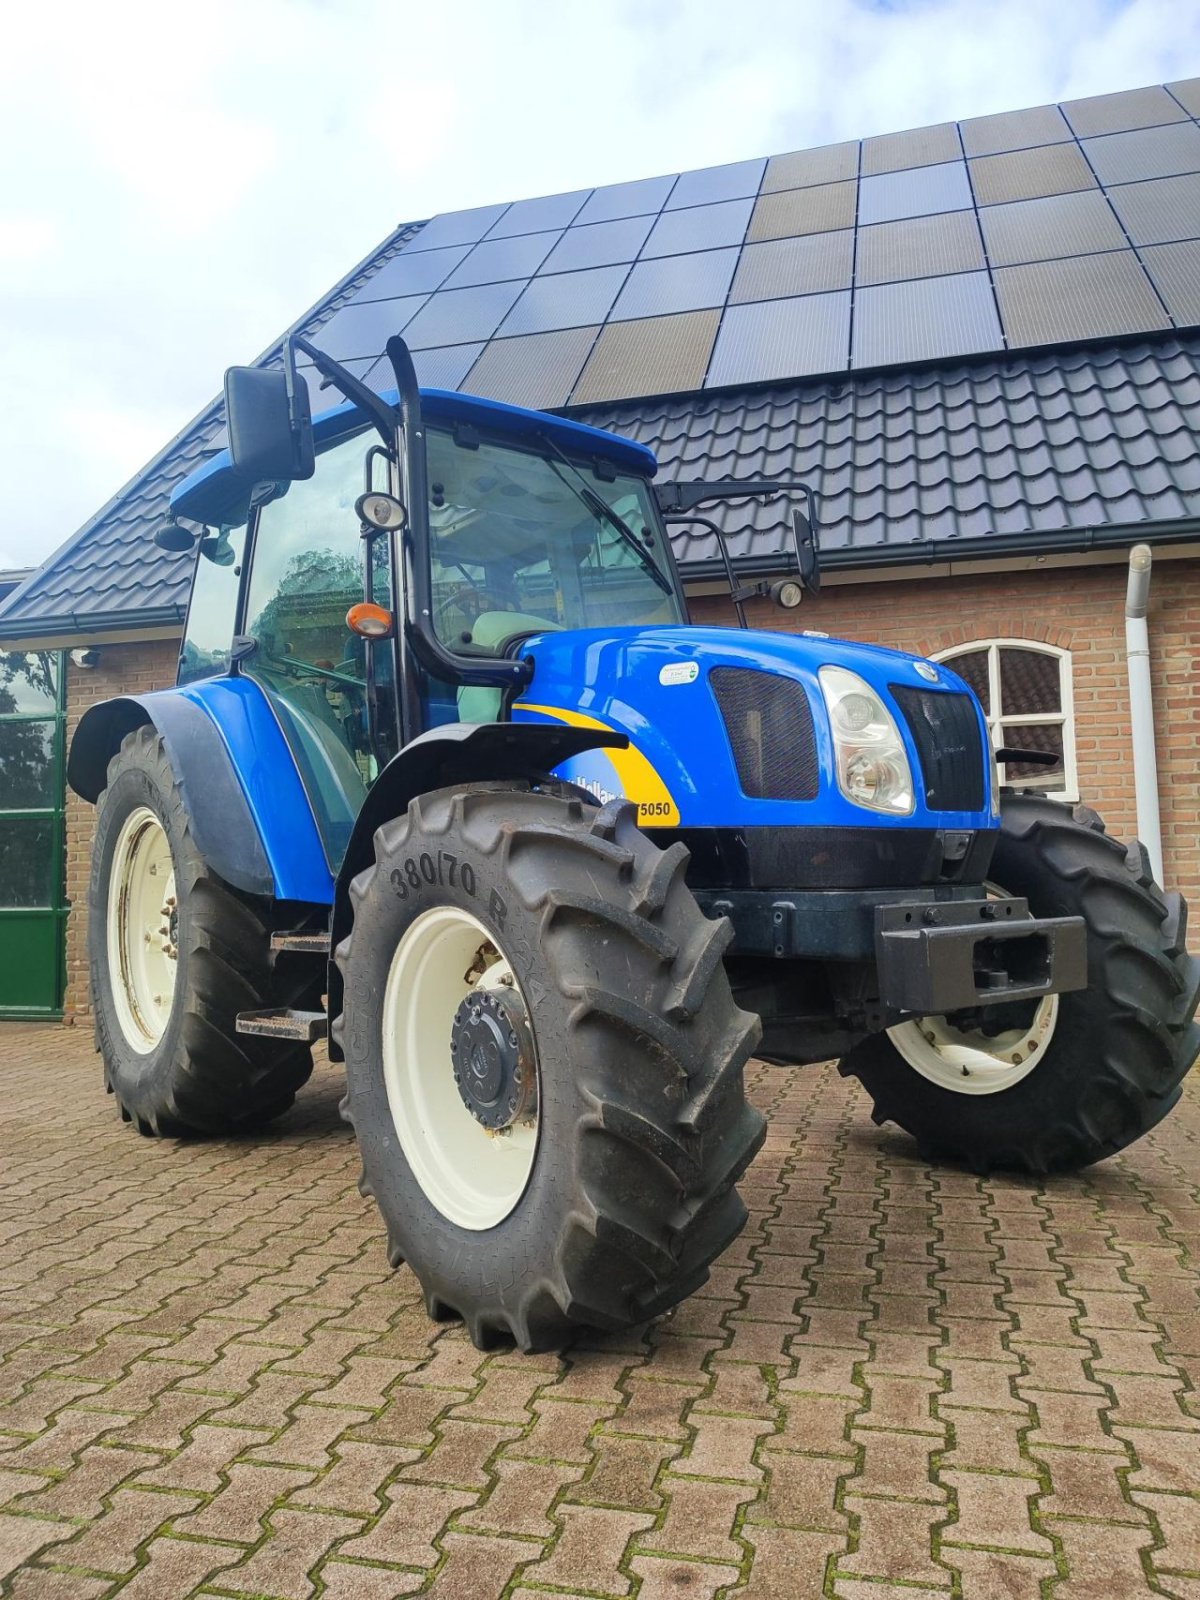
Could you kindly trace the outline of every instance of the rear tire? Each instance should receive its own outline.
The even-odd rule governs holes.
[[[143,1134],[170,1137],[231,1132],[258,1126],[287,1109],[313,1069],[308,1045],[236,1034],[237,1012],[277,1005],[319,1008],[323,968],[271,954],[270,941],[277,915],[274,903],[239,893],[211,872],[199,855],[161,737],[148,725],[129,733],[109,766],[106,787],[98,800],[89,895],[89,965],[98,1047],[103,1057],[105,1083],[125,1117]]]
[[[743,1067],[758,1038],[758,1020],[735,1006],[722,964],[730,925],[705,919],[683,880],[688,854],[679,844],[662,853],[638,830],[634,808],[620,802],[598,808],[562,794],[480,785],[424,795],[374,835],[375,863],[352,882],[353,930],[335,954],[345,977],[346,1012],[333,1026],[346,1055],[346,1117],[356,1128],[363,1164],[362,1191],[374,1195],[386,1223],[390,1262],[407,1261],[421,1282],[431,1317],[461,1316],[479,1349],[511,1339],[524,1351],[558,1349],[582,1326],[616,1329],[647,1319],[681,1300],[706,1280],[710,1263],[741,1230],[747,1214],[734,1186],[763,1140],[765,1122],[744,1098]],[[490,974],[525,1006],[536,1069],[536,1117],[524,1110],[505,1132],[517,1160],[507,1189],[483,1170],[504,1159],[455,1088],[451,1022],[485,992]]]
[[[1152,881],[1144,848],[1136,842],[1128,848],[1107,836],[1094,812],[1070,809],[1037,796],[1006,797],[991,875],[1005,892],[1027,898],[1033,916],[1083,916],[1087,926],[1088,987],[1059,997],[1043,1052],[1030,1070],[1029,1042],[1037,1038],[1036,1018],[1013,1006],[1022,1061],[994,1092],[958,1092],[913,1067],[887,1034],[873,1035],[840,1062],[841,1073],[857,1075],[873,1099],[875,1121],[894,1121],[916,1138],[923,1156],[956,1158],[980,1173],[1000,1166],[1037,1172],[1079,1168],[1121,1151],[1160,1121],[1178,1101],[1181,1081],[1200,1052],[1200,1030],[1193,1020],[1200,983],[1200,964],[1185,951],[1186,907],[1179,894],[1165,895]],[[940,1047],[945,1046],[948,1019],[930,1019]]]

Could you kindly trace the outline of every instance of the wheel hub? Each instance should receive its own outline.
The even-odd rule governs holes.
[[[451,1056],[455,1082],[465,1107],[478,1122],[494,1132],[506,1128],[531,1115],[536,1091],[536,1074],[532,1041],[524,1003],[515,988],[496,989],[477,987],[458,1004],[451,1026]]]

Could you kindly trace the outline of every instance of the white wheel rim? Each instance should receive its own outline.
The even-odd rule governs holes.
[[[888,1036],[904,1060],[918,1073],[941,1087],[959,1094],[982,1095],[998,1093],[1014,1086],[1033,1071],[1043,1057],[1054,1032],[1058,1015],[1058,995],[1050,995],[1039,1001],[1029,1027],[1010,1030],[992,1037],[977,1031],[957,1029],[945,1016],[932,1016],[900,1024],[888,1030]]]
[[[1044,1056],[1057,1026],[1059,999],[1056,993],[1040,1000],[1028,1025],[991,1036],[978,1031],[958,1028],[944,1016],[929,1016],[888,1029],[888,1036],[905,1061],[917,1072],[941,1087],[959,1094],[985,1095],[1001,1092],[1014,1086],[1033,1071]],[[985,885],[989,898],[1003,898],[1007,892],[991,881]]]
[[[496,1227],[516,1208],[533,1170],[538,1134],[537,1114],[497,1133],[486,1129],[468,1110],[455,1083],[450,1047],[452,1023],[459,1004],[474,988],[517,987],[510,961],[482,923],[457,907],[441,906],[422,913],[405,932],[391,962],[384,997],[382,1025],[382,1063],[388,1101],[396,1136],[409,1166],[427,1199],[448,1220],[474,1232]]]
[[[107,952],[111,992],[119,1025],[127,1042],[139,1054],[149,1054],[161,1040],[170,1019],[178,970],[177,907],[174,865],[166,832],[156,814],[145,806],[136,808],[125,821],[114,850],[107,903]]]

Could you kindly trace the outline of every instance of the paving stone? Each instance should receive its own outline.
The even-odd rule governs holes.
[[[1109,1526],[1096,1522],[1078,1522],[1048,1516],[1042,1525],[1059,1540],[1069,1576],[1052,1591],[1056,1600],[1065,1596],[1067,1600],[1143,1600],[1148,1588],[1142,1557],[1154,1542],[1151,1530],[1125,1526]]]
[[[501,1458],[496,1464],[494,1485],[480,1504],[458,1516],[456,1525],[464,1529],[489,1531],[547,1539],[557,1532],[556,1524],[551,1520],[550,1508],[567,1485],[577,1482],[582,1468],[561,1463],[539,1463]]]
[[[36,1554],[71,1537],[75,1530],[73,1524],[34,1517],[0,1514],[0,1582]]]
[[[857,1550],[839,1558],[838,1571],[849,1576],[904,1580],[937,1588],[950,1588],[950,1573],[935,1562],[931,1555],[931,1528],[946,1517],[943,1508],[905,1502],[861,1498],[846,1493],[844,1507],[858,1517]]]
[[[1146,1512],[1126,1498],[1122,1478],[1127,1462],[1114,1454],[1075,1449],[1059,1449],[1033,1446],[1029,1454],[1049,1471],[1052,1489],[1038,1500],[1038,1512],[1044,1516],[1101,1518],[1110,1523],[1145,1524]],[[1200,1486],[1199,1468],[1195,1477]]]
[[[675,1475],[727,1479],[750,1483],[762,1482],[763,1470],[752,1459],[760,1440],[774,1434],[773,1423],[763,1420],[698,1413],[693,1407],[688,1423],[695,1431],[693,1445],[673,1466]]]
[[[404,1466],[420,1459],[420,1452],[412,1447],[371,1445],[343,1439],[334,1448],[334,1462],[327,1471],[315,1478],[310,1473],[301,1475],[303,1486],[295,1489],[288,1503],[366,1516],[375,1515],[384,1505],[382,1494],[384,1484]]]
[[[585,1403],[561,1403],[534,1401],[534,1409],[537,1419],[533,1428],[519,1440],[506,1446],[505,1456],[552,1460],[585,1465],[591,1462],[595,1447],[589,1443],[589,1437],[602,1419],[612,1414],[612,1408],[606,1405],[596,1406]]]
[[[267,1431],[200,1424],[194,1429],[191,1438],[182,1450],[168,1461],[139,1475],[138,1486],[173,1488],[209,1494],[220,1488],[222,1471],[241,1455],[269,1438]]]
[[[128,1582],[119,1591],[124,1600],[165,1600],[166,1596],[179,1597],[190,1595],[197,1586],[223,1572],[237,1556],[229,1547],[205,1541],[178,1539],[165,1536],[153,1539],[143,1553],[143,1563]]]
[[[24,1567],[15,1572],[5,1593],[12,1600],[100,1600],[113,1592],[110,1580],[102,1578],[90,1578],[78,1573],[57,1572],[37,1567]]]
[[[174,1519],[174,1531],[189,1536],[253,1544],[264,1536],[266,1514],[282,1499],[312,1475],[308,1469],[234,1463],[223,1470],[221,1487],[211,1500],[195,1513]]]
[[[612,1419],[608,1431],[680,1442],[686,1441],[690,1436],[683,1422],[684,1413],[700,1392],[699,1384],[694,1390],[675,1383],[641,1380],[629,1384],[629,1397]],[[721,1367],[719,1376],[740,1374],[743,1369],[735,1367]]]
[[[663,1505],[663,1496],[653,1485],[665,1462],[671,1461],[675,1473],[685,1471],[685,1464],[678,1460],[680,1447],[667,1441],[622,1436],[610,1433],[603,1427],[594,1438],[595,1453],[592,1467],[565,1497],[572,1503],[605,1505],[621,1509],[654,1511]],[[706,1476],[736,1476],[736,1473],[725,1472]]]
[[[811,1600],[816,1600],[825,1593],[825,1576],[830,1560],[845,1548],[845,1540],[833,1534],[784,1528],[747,1527],[746,1538],[752,1553],[752,1566],[747,1586],[737,1591],[738,1600]]]
[[[853,1475],[853,1464],[843,1458],[779,1452],[771,1457],[765,1497],[747,1508],[746,1525],[756,1523],[844,1533],[848,1526],[846,1514],[835,1507],[839,1483]]]
[[[154,1466],[159,1458],[149,1453],[92,1446],[83,1450],[75,1462],[65,1474],[44,1488],[45,1479],[25,1479],[25,1493],[16,1495],[12,1501],[12,1508],[26,1514],[51,1517],[90,1518],[99,1515],[107,1498],[117,1486],[130,1478],[141,1469]],[[7,1498],[4,1487],[6,1477],[14,1486],[20,1482],[19,1474],[0,1472],[0,1503]]]
[[[283,1432],[271,1440],[265,1458],[271,1462],[323,1468],[331,1461],[331,1446],[349,1431],[354,1429],[356,1438],[364,1438],[363,1425],[369,1415],[362,1411],[348,1411],[337,1408],[302,1405],[295,1407],[294,1419]]]
[[[1056,1578],[1056,1566],[1054,1560],[1005,1551],[973,1550],[948,1545],[943,1547],[942,1558],[945,1564],[961,1574],[963,1596],[973,1600],[1032,1600],[1044,1592],[1042,1585]],[[863,1595],[862,1600],[875,1600],[874,1596]]]
[[[251,1596],[270,1595],[273,1600],[309,1600],[314,1592],[310,1574],[333,1545],[361,1531],[361,1520],[337,1517],[326,1514],[278,1509],[267,1518],[269,1533],[267,1541],[236,1566],[222,1573],[220,1586],[237,1594]]]
[[[1196,1487],[1192,1494],[1187,1496],[1139,1491],[1134,1491],[1133,1498],[1138,1506],[1152,1513],[1163,1533],[1165,1544],[1152,1555],[1156,1571],[1200,1574],[1200,1473],[1198,1473]]]
[[[481,1490],[489,1483],[488,1461],[500,1446],[519,1437],[516,1426],[446,1419],[440,1424],[441,1432],[433,1448],[416,1462],[403,1468],[401,1475],[405,1480],[433,1482]]]
[[[1049,1556],[1052,1552],[1050,1541],[1032,1530],[1029,1501],[1038,1491],[1038,1484],[1029,1478],[989,1472],[985,1473],[945,1470],[940,1475],[943,1483],[954,1491],[957,1509],[943,1529],[943,1541],[951,1543],[991,1546]]]
[[[735,1515],[742,1504],[757,1497],[750,1485],[709,1482],[697,1479],[664,1479],[667,1500],[666,1517],[655,1532],[638,1538],[638,1548],[648,1551],[740,1564],[743,1551],[732,1535]]]
[[[733,1584],[739,1576],[739,1569],[735,1567],[696,1562],[682,1562],[636,1555],[630,1562],[630,1568],[641,1581],[637,1600],[713,1600],[718,1591]],[[534,1600],[533,1591],[519,1591],[514,1599]]]
[[[76,1567],[118,1575],[131,1571],[137,1563],[137,1549],[174,1519],[193,1510],[198,1504],[197,1496],[119,1488],[111,1495],[108,1509],[55,1555],[56,1561]]]
[[[624,1596],[631,1592],[631,1582],[620,1571],[618,1566],[631,1537],[653,1525],[653,1517],[645,1514],[577,1505],[562,1505],[556,1514],[562,1524],[562,1532],[551,1553],[525,1570],[521,1577],[530,1584],[569,1589],[583,1589],[607,1595]]]
[[[419,1483],[395,1482],[384,1491],[387,1508],[380,1520],[366,1533],[351,1539],[340,1548],[339,1555],[360,1560],[430,1568],[436,1564],[439,1555],[433,1541],[454,1512],[475,1502],[477,1496],[470,1491],[447,1489]]]
[[[322,1600],[396,1600],[421,1588],[427,1582],[428,1574],[423,1571],[417,1572],[353,1563],[335,1558],[326,1562],[320,1569],[320,1577],[323,1583]]]

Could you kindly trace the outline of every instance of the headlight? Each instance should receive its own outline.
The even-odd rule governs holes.
[[[822,666],[819,676],[833,735],[838,785],[844,796],[856,805],[895,815],[910,815],[914,810],[914,787],[909,759],[894,719],[875,691],[861,678],[840,666]]]

